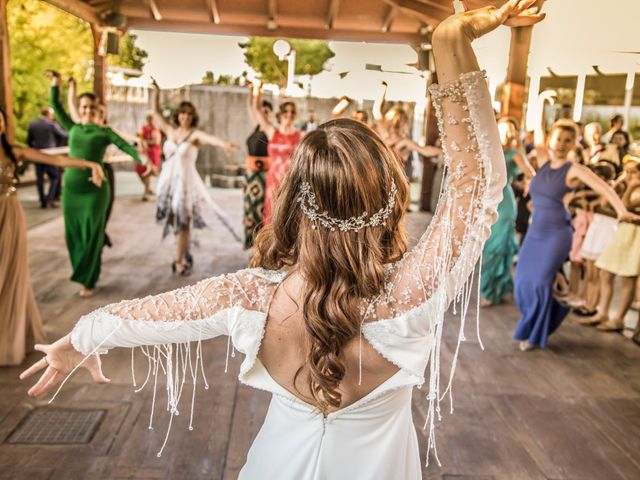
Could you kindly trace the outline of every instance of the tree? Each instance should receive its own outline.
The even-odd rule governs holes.
[[[135,43],[137,39],[137,35],[128,32],[121,36],[119,43],[119,55],[109,55],[109,65],[131,68],[132,69],[142,71],[148,57],[148,53],[143,49],[139,48]]]
[[[39,0],[8,0],[7,17],[9,27],[14,111],[16,129],[15,133],[17,141],[25,142],[28,123],[38,117],[42,108],[48,104],[48,81],[43,74],[48,69],[55,69],[65,77],[74,76],[78,82],[79,91],[92,90],[92,76],[93,42],[90,26],[82,20]],[[110,63],[137,69],[141,69],[147,56],[146,52],[135,46],[135,35],[124,35],[121,41],[121,55],[110,57]]]
[[[211,71],[206,71],[201,80],[201,84],[208,85],[213,85],[215,82],[214,73]]]
[[[248,42],[238,44],[244,51],[245,63],[260,74],[260,78],[263,82],[276,84],[281,87],[285,87],[287,80],[287,60],[280,61],[273,51],[273,44],[277,39],[261,37],[251,37]],[[304,40],[294,39],[289,41],[292,49],[296,51],[295,74],[313,76],[322,72],[325,62],[336,54],[329,48],[327,41],[317,40]]]

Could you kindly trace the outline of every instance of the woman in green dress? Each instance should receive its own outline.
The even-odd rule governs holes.
[[[480,287],[481,305],[485,307],[500,303],[505,297],[513,292],[512,266],[514,257],[518,251],[518,244],[515,234],[515,222],[517,214],[517,205],[511,184],[516,176],[522,171],[528,181],[535,174],[532,168],[517,148],[517,127],[510,118],[503,118],[498,122],[498,126],[505,158],[507,170],[507,182],[503,190],[503,199],[498,207],[498,219],[491,229],[491,234],[484,246],[482,257],[482,265]]]
[[[65,238],[70,257],[73,273],[70,280],[80,283],[83,287],[78,294],[84,297],[91,296],[99,277],[101,268],[101,255],[104,243],[104,230],[106,215],[110,194],[110,188],[107,181],[97,188],[89,182],[89,173],[85,170],[74,168],[66,168],[63,178],[62,204],[65,226]],[[50,103],[60,123],[69,133],[69,157],[81,158],[103,165],[103,157],[106,149],[110,144],[114,144],[138,163],[142,163],[136,149],[109,128],[100,126],[99,106],[95,95],[88,93],[80,94],[78,110],[81,122],[75,123],[61,105],[59,98],[60,76],[57,72],[49,72],[52,80],[50,95]]]

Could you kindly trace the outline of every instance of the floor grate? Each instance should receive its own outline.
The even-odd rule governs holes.
[[[66,410],[39,408],[30,413],[9,436],[7,443],[16,444],[85,444],[90,442],[98,428],[106,412],[105,410]]]

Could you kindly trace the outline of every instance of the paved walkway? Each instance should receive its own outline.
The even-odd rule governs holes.
[[[425,470],[425,478],[514,479],[640,479],[640,349],[616,334],[600,334],[569,319],[553,337],[548,351],[519,352],[510,336],[518,316],[516,307],[505,305],[480,312],[484,353],[476,342],[473,321],[468,326],[467,341],[462,350],[454,390],[455,415],[445,414],[437,433],[441,467],[432,462]],[[242,356],[231,358],[229,372],[225,374],[226,339],[216,339],[204,344],[205,369],[212,388],[197,392],[195,431],[188,431],[188,415],[177,416],[163,457],[155,456],[164,438],[167,416],[162,407],[153,431],[148,429],[152,392],[134,393],[131,383],[129,350],[115,350],[104,358],[105,370],[113,382],[107,386],[94,386],[84,372],[71,380],[50,409],[103,409],[106,413],[89,444],[32,446],[6,443],[10,435],[33,408],[46,406],[46,400],[36,401],[25,396],[27,386],[15,380],[21,368],[0,368],[0,479],[105,479],[110,478],[235,479],[266,410],[268,395],[240,385],[236,379]],[[153,221],[153,204],[138,201],[138,186],[130,176],[119,174],[119,192],[109,230],[115,247],[105,250],[102,277],[95,297],[81,300],[76,294],[78,286],[68,281],[70,271],[63,238],[63,223],[59,215],[39,212],[29,202],[34,192],[20,192],[33,226],[29,232],[30,264],[34,287],[50,339],[54,339],[67,332],[81,315],[109,302],[159,292],[246,266],[248,256],[234,236],[241,233],[241,193],[237,190],[212,190],[212,195],[235,234],[209,211],[210,229],[200,232],[194,274],[187,279],[170,275],[172,240],[160,241],[160,229]],[[423,459],[427,440],[422,429],[426,408],[423,391],[414,392],[414,413]],[[450,315],[443,349],[445,377],[455,344],[458,320]],[[428,223],[428,215],[412,213],[407,224],[415,239]],[[25,365],[40,357],[32,353]]]

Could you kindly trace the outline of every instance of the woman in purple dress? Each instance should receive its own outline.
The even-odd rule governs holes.
[[[542,134],[536,147],[539,170],[530,185],[529,191],[533,201],[533,213],[532,220],[520,253],[515,275],[515,300],[521,312],[521,316],[513,337],[520,342],[520,349],[524,351],[547,346],[548,336],[556,330],[570,309],[559,304],[553,296],[553,285],[559,270],[569,254],[572,241],[571,217],[563,202],[564,196],[571,191],[573,183],[582,182],[604,197],[614,208],[620,220],[629,220],[637,217],[626,210],[621,200],[610,186],[585,166],[569,161],[569,153],[576,147],[577,129],[573,122],[562,120],[553,125],[547,143]]]

